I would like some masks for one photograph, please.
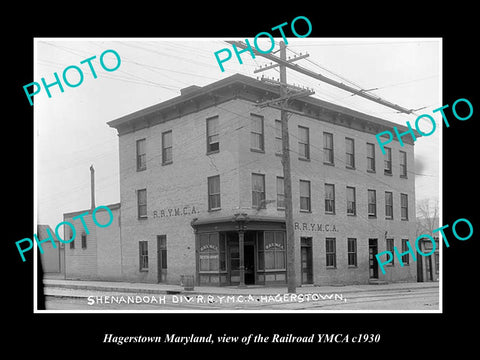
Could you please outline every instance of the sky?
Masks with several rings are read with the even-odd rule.
[[[204,86],[237,73],[255,78],[261,75],[278,78],[278,70],[272,69],[255,75],[254,70],[271,62],[257,55],[253,60],[248,53],[242,54],[243,65],[234,57],[223,64],[225,71],[221,72],[213,52],[232,47],[223,40],[244,40],[246,39],[200,38],[117,38],[35,38],[34,82],[44,78],[47,84],[54,82],[54,72],[60,77],[67,66],[74,65],[82,68],[84,79],[78,87],[64,86],[63,94],[56,85],[50,88],[51,99],[43,89],[34,99],[35,145],[35,193],[36,217],[39,224],[47,224],[53,227],[63,220],[63,213],[90,208],[90,164],[95,167],[96,206],[120,202],[118,143],[117,131],[108,126],[107,122],[180,95],[180,89],[193,85]],[[314,88],[314,97],[403,125],[408,121],[414,126],[417,115],[428,114],[435,118],[437,125],[441,124],[440,115],[431,111],[441,106],[442,41],[438,38],[294,38],[288,38],[287,56],[308,53],[310,57],[297,61],[299,65],[346,84],[364,89],[371,89],[372,94],[409,109],[424,108],[414,114],[406,115],[291,70],[287,70],[288,83]],[[415,143],[416,183],[416,201],[439,199],[441,173],[441,125],[431,136],[419,138]],[[115,50],[122,59],[118,70],[108,72],[102,68],[99,61],[100,55],[107,50]],[[104,58],[106,67],[113,68],[117,61],[110,52]],[[68,70],[68,80],[72,83],[81,82],[75,70]],[[80,61],[96,56],[92,61],[97,77],[93,77],[88,65]],[[260,39],[261,49],[269,49],[268,39]],[[419,126],[426,133],[432,127],[426,121]]]

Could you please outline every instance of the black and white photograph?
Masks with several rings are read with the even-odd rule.
[[[5,96],[3,189],[7,196],[4,257],[7,261],[3,290],[7,350],[23,355],[57,358],[72,355],[80,358],[171,357],[282,356],[330,358],[390,356],[396,352],[413,358],[443,354],[447,349],[469,351],[476,341],[475,320],[478,229],[476,158],[478,101],[474,11],[464,4],[432,5],[354,3],[316,4],[255,3],[191,4],[109,4],[105,13],[99,4],[56,9],[53,4],[30,5],[18,13],[10,11],[4,49]]]
[[[263,35],[249,42],[233,39],[182,38],[166,39],[77,39],[35,38],[36,78],[42,81],[31,86],[35,107],[37,236],[42,242],[43,284],[47,311],[146,311],[361,312],[441,312],[442,267],[439,237],[441,198],[441,127],[432,122],[441,107],[442,40],[438,38],[314,38],[295,36],[286,38]],[[458,104],[459,114],[468,114],[467,104]]]

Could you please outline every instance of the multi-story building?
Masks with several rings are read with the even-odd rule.
[[[119,251],[122,279],[130,281],[178,283],[182,275],[195,275],[197,285],[261,284],[286,283],[286,246],[280,110],[270,107],[257,107],[259,102],[279,97],[279,88],[273,85],[238,74],[203,87],[191,86],[182,90],[179,96],[107,123],[118,131],[119,145],[121,207],[120,218],[121,235]],[[414,141],[408,136],[403,137],[404,147],[394,140],[383,156],[374,135],[397,126],[400,132],[407,131],[405,127],[311,97],[290,100],[289,126],[292,178],[296,278],[297,284],[339,284],[368,283],[372,280],[399,281],[416,281],[416,267],[408,253],[402,257],[403,265],[396,259],[387,267],[385,275],[380,272],[374,255],[385,250],[407,250],[406,241],[415,239]]]

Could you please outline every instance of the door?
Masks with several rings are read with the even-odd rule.
[[[254,245],[252,244],[245,244],[244,249],[244,258],[245,280],[245,284],[248,285],[255,284],[255,269],[254,258],[255,260],[254,251]]]
[[[158,235],[157,238],[157,255],[158,279],[158,283],[161,283],[166,282],[167,278],[167,244],[166,235]]]
[[[302,284],[313,284],[313,277],[312,244],[312,238],[301,237],[301,280]]]
[[[370,278],[377,279],[378,279],[378,263],[375,255],[378,253],[378,246],[377,239],[369,239],[369,274]]]

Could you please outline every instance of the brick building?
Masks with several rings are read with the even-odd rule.
[[[271,107],[259,108],[256,103],[279,97],[279,87],[238,74],[203,87],[191,86],[182,90],[180,96],[109,122],[109,126],[117,130],[119,139],[121,210],[119,214],[119,259],[121,279],[129,281],[178,283],[182,274],[195,275],[197,285],[260,284],[286,283],[286,257],[280,111]],[[396,261],[382,275],[373,255],[384,250],[406,249],[405,241],[415,239],[415,198],[413,142],[409,135],[403,138],[405,146],[393,141],[384,156],[376,143],[375,134],[396,127],[402,132],[408,128],[311,97],[293,99],[288,105],[296,111],[289,116],[296,268],[297,284],[349,284],[376,281],[416,281],[416,267],[409,255],[404,256],[404,267]],[[243,280],[240,271],[242,265],[245,271]]]

